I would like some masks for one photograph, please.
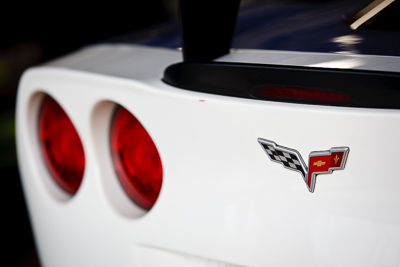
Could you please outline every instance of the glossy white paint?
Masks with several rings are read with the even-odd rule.
[[[315,106],[271,102],[219,96],[181,90],[164,84],[160,79],[166,66],[181,60],[179,51],[129,46],[106,45],[88,48],[46,66],[34,68],[25,73],[20,85],[17,107],[17,134],[18,156],[26,196],[41,260],[43,266],[321,266],[400,266],[400,204],[398,163],[400,159],[400,111]],[[155,142],[163,162],[164,180],[159,199],[151,211],[146,213],[130,202],[123,192],[112,169],[108,145],[108,129],[112,110],[116,103],[124,106],[139,119]],[[86,165],[83,183],[75,196],[68,196],[55,185],[44,166],[39,151],[36,132],[37,113],[43,94],[49,94],[60,103],[72,120],[82,140],[86,157]],[[345,169],[329,175],[318,175],[315,193],[309,193],[300,175],[270,161],[258,144],[257,138],[264,138],[297,150],[306,158],[311,151],[326,150],[336,146],[348,146],[350,151]],[[292,60],[293,64],[302,64],[300,58],[316,57],[315,64],[336,60],[334,55],[296,53]],[[372,64],[373,58],[364,57],[366,64]],[[287,61],[291,63],[290,56],[280,53]]]

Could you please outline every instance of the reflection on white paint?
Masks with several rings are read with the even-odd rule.
[[[306,65],[312,67],[331,68],[340,68],[342,69],[353,68],[361,66],[364,64],[362,60],[361,59],[357,59],[353,58],[351,59],[347,59],[328,61],[314,64]]]
[[[376,222],[343,217],[339,217],[326,214],[320,216],[312,225],[313,232],[312,235],[312,254],[313,260],[321,266],[361,266],[365,267],[374,266],[400,266],[400,228],[396,225],[390,225],[378,221]]]
[[[358,44],[362,41],[362,38],[356,35],[347,35],[343,36],[337,37],[332,40],[335,43],[341,44],[344,46],[348,46]]]
[[[360,36],[354,35],[347,35],[343,36],[337,37],[333,39],[332,38],[332,42],[338,44],[339,48],[341,48],[342,49],[336,53],[345,54],[355,54],[359,53],[355,46],[356,45],[362,42],[363,40]]]

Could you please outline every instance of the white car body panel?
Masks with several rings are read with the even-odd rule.
[[[272,102],[213,95],[175,88],[160,81],[164,70],[169,65],[181,60],[180,51],[134,46],[103,45],[90,47],[59,60],[27,71],[20,84],[17,106],[17,140],[19,165],[42,266],[299,266],[400,266],[400,204],[398,164],[400,157],[400,110],[335,107]],[[130,201],[123,191],[112,168],[108,140],[110,119],[116,103],[124,106],[141,121],[157,146],[163,165],[164,175],[161,193],[154,207],[147,214]],[[56,186],[45,167],[40,154],[36,127],[39,107],[44,94],[52,96],[65,110],[79,133],[85,151],[86,163],[83,181],[76,195],[69,196]],[[317,177],[315,193],[309,193],[300,174],[286,169],[270,160],[257,142],[257,138],[264,138],[299,151],[306,162],[311,151],[328,150],[333,147],[348,146],[350,151],[345,169]],[[350,67],[371,70],[400,71],[400,59],[388,57],[339,55],[315,53],[256,51],[240,50],[224,57],[219,61],[244,61],[247,53],[249,61],[262,60],[264,64],[322,65],[340,61],[363,62]]]

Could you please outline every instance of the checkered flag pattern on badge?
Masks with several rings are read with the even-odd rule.
[[[275,162],[281,163],[285,168],[296,171],[301,173],[304,180],[306,179],[307,175],[307,168],[299,152],[295,150],[277,145],[277,144],[271,141],[263,139],[258,139],[258,141],[265,151],[271,160]]]

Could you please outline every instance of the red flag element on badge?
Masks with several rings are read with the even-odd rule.
[[[308,178],[308,186],[311,187],[311,178],[312,174],[317,173],[324,173],[328,171],[329,169],[331,158],[330,154],[329,156],[320,156],[310,157],[309,167]]]
[[[309,157],[308,174],[308,179],[307,184],[310,191],[313,192],[315,187],[316,177],[319,174],[330,174],[333,170],[337,170],[344,169],[345,163],[347,156],[348,152],[348,148],[333,148],[329,151],[311,152]]]
[[[330,167],[340,167],[342,162],[342,160],[344,156],[344,152],[334,152],[331,154],[331,158]]]

